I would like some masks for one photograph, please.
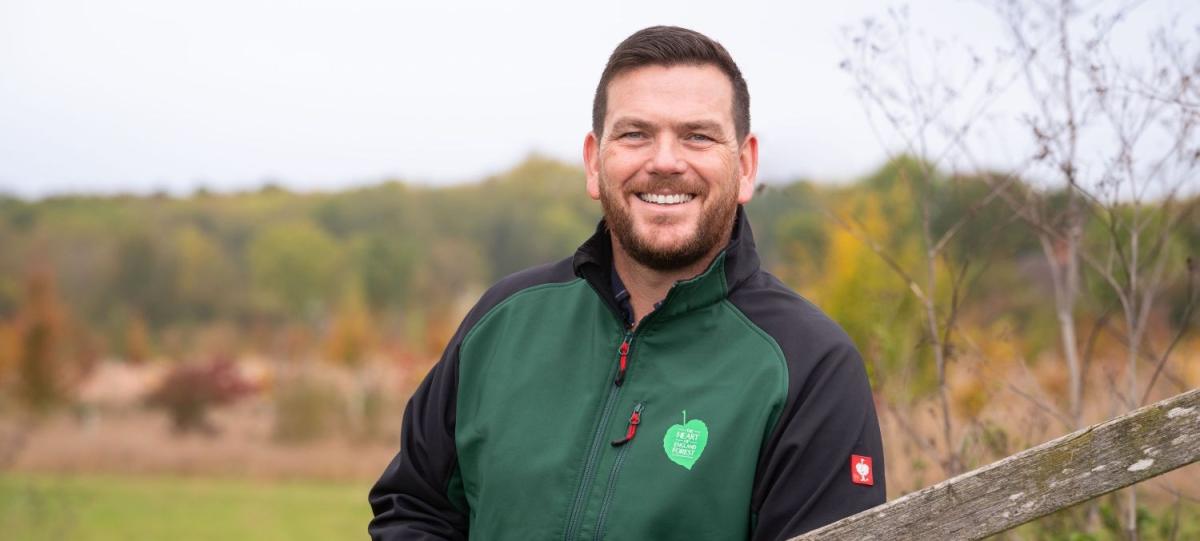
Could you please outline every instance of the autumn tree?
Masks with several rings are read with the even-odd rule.
[[[40,265],[34,267],[27,277],[25,298],[16,316],[15,325],[16,346],[15,389],[14,395],[25,407],[36,413],[44,413],[69,401],[71,386],[79,380],[81,367],[70,356],[70,342],[68,313],[58,297],[54,276],[49,268]]]

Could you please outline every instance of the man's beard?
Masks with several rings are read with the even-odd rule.
[[[678,244],[667,248],[659,248],[637,234],[634,229],[633,218],[627,206],[623,204],[626,193],[615,192],[601,173],[600,199],[608,228],[616,236],[625,252],[641,265],[660,272],[667,272],[687,268],[713,252],[717,244],[725,240],[731,230],[737,206],[735,190],[728,190],[719,195],[711,191],[706,194],[696,194],[721,198],[712,202],[711,211],[701,213],[694,235]],[[678,187],[682,181],[667,181],[659,183]],[[654,192],[655,186],[648,186],[643,191]]]

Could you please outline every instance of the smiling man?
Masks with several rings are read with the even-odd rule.
[[[882,442],[862,360],[843,330],[760,267],[744,205],[753,196],[758,157],[758,139],[750,132],[749,93],[739,70],[722,45],[696,32],[676,27],[651,27],[633,34],[616,48],[602,74],[593,105],[593,126],[583,142],[588,194],[602,203],[605,219],[572,258],[516,273],[489,289],[469,314],[406,408],[400,451],[368,495],[375,516],[368,527],[373,539],[785,539],[885,501]]]

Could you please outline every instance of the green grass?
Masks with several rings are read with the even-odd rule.
[[[371,514],[366,499],[367,483],[271,482],[167,477],[83,476],[0,474],[0,540],[175,540],[308,540],[364,539]]]

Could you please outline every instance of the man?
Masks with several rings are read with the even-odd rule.
[[[884,502],[883,448],[863,363],[847,336],[836,324],[761,268],[742,204],[751,200],[757,165],[757,138],[749,132],[749,95],[740,72],[723,47],[699,33],[675,27],[651,27],[633,34],[616,48],[604,70],[595,96],[592,131],[583,142],[588,194],[603,206],[605,221],[572,258],[510,275],[485,293],[409,403],[405,413],[400,452],[369,493],[375,517],[368,528],[374,539],[722,539],[784,539]]]

